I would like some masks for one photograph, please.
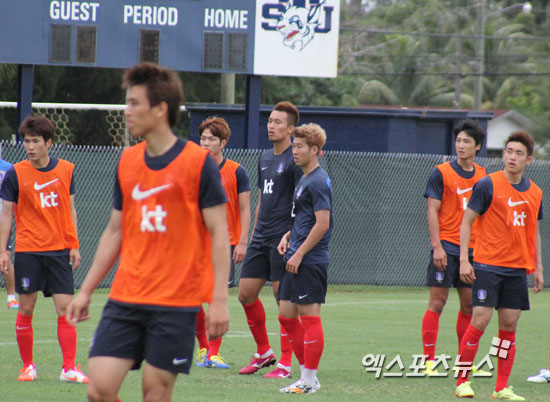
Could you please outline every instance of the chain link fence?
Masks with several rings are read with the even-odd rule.
[[[450,159],[440,155],[343,152],[327,151],[320,160],[321,164],[331,177],[333,186],[334,216],[335,225],[331,242],[331,262],[329,270],[329,283],[334,284],[353,284],[393,286],[424,286],[430,249],[426,213],[426,201],[423,196],[427,180],[433,166]],[[51,150],[51,155],[75,163],[76,197],[79,237],[81,244],[82,266],[75,273],[75,285],[79,287],[91,264],[99,238],[110,216],[115,169],[122,147],[77,146],[55,145]],[[228,150],[225,156],[242,164],[247,170],[251,184],[251,211],[255,210],[258,197],[257,184],[257,162],[262,150]],[[550,189],[549,161],[535,161],[527,168],[526,175],[538,184],[546,194]],[[24,147],[3,142],[2,147],[2,158],[13,163],[25,158]],[[540,223],[543,263],[550,260],[550,248],[544,246],[550,237],[550,224],[547,218]],[[488,173],[501,169],[502,161],[498,158],[479,158],[476,162],[486,167]],[[109,287],[116,270],[112,270],[100,286]],[[547,197],[543,200],[544,208],[548,212]],[[550,276],[545,283],[550,284]]]

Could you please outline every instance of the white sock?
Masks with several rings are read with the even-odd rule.
[[[315,382],[317,370],[315,369],[310,369],[304,368],[302,372],[302,378],[307,385],[309,386],[313,386]]]
[[[12,300],[16,300],[16,295],[14,294],[9,294],[7,297],[7,302],[10,302]]]
[[[305,367],[304,365],[300,365],[301,377],[302,378],[303,378],[303,374],[304,374]]]
[[[260,356],[260,358],[265,358],[271,355],[272,353],[273,355],[273,351],[270,347],[270,349]]]

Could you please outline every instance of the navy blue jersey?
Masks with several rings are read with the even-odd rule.
[[[19,197],[19,187],[17,175],[14,167],[12,167],[5,173],[0,192],[0,198],[10,202],[13,202],[17,204]],[[49,163],[45,168],[36,169],[41,172],[48,172],[54,169],[58,165],[59,159],[50,157]],[[74,169],[73,174],[71,178],[70,190],[70,194],[75,195],[74,173]]]
[[[443,191],[444,187],[443,178],[440,170],[436,167],[434,167],[429,177],[428,181],[424,195],[425,198],[431,198],[436,199],[441,201],[443,197]],[[454,171],[461,177],[467,179],[471,179],[475,174],[475,168],[471,171],[466,171],[460,166],[456,160],[449,162]]]
[[[289,250],[285,253],[288,260],[305,241],[316,221],[315,212],[323,210],[330,210],[330,227],[319,242],[303,257],[302,264],[316,264],[329,263],[329,242],[332,231],[333,224],[332,211],[332,192],[330,179],[326,172],[319,166],[309,174],[301,178],[296,187],[293,198],[293,220],[291,229]]]
[[[219,177],[219,169],[216,163],[212,157],[208,155],[205,160],[201,173],[201,180],[199,192],[199,204],[201,209],[215,206],[227,202],[227,199]],[[162,155],[155,157],[151,157],[145,151],[145,162],[148,168],[155,170],[161,170],[170,164],[184,149],[187,141],[178,139],[172,148]],[[118,167],[116,171],[113,200],[113,208],[120,211],[122,210],[122,194],[118,177]]]
[[[4,178],[7,172],[13,165],[10,163],[1,159],[0,160],[0,190]],[[2,209],[2,204],[0,201],[0,212]]]
[[[254,232],[253,240],[260,241],[280,237],[290,230],[291,224],[292,199],[295,186],[303,174],[301,169],[295,165],[292,153],[292,147],[290,146],[282,153],[276,156],[273,150],[266,151],[260,157],[258,165],[258,187],[261,191],[260,209],[256,226]]]

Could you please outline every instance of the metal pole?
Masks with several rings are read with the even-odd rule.
[[[474,110],[480,110],[481,108],[483,93],[483,82],[484,60],[485,51],[484,44],[485,15],[486,7],[486,0],[482,0],[477,4],[479,5],[478,20],[476,34],[477,38],[476,39],[475,55],[477,68],[477,74],[474,86]]]
[[[18,73],[18,91],[17,108],[16,123],[17,127],[16,136],[16,142],[20,142],[19,127],[25,118],[32,114],[32,103],[34,79],[34,65],[17,65]]]
[[[461,42],[460,31],[459,34],[456,38],[456,47],[455,51],[456,61],[456,65],[455,88],[455,109],[462,109],[461,98],[461,89],[462,71],[461,67],[462,49],[462,44]]]
[[[223,104],[235,104],[235,83],[236,73],[221,73],[221,91],[220,102]]]

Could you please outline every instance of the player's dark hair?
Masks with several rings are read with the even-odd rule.
[[[209,117],[203,121],[199,127],[199,136],[201,136],[204,130],[208,129],[213,136],[217,137],[221,140],[225,140],[228,141],[231,135],[231,131],[225,119],[220,117],[212,116],[214,117]]]
[[[460,132],[465,132],[466,134],[474,139],[476,145],[483,145],[485,138],[485,134],[477,122],[471,119],[466,119],[459,122],[453,129],[453,135],[456,141],[456,138]]]
[[[295,105],[287,101],[283,101],[276,104],[273,110],[276,111],[285,112],[287,115],[287,119],[288,125],[296,126],[299,122],[300,116],[299,112]]]
[[[162,102],[167,102],[169,124],[172,128],[177,124],[179,115],[180,106],[184,98],[183,85],[177,73],[169,69],[150,63],[141,63],[129,69],[124,73],[123,80],[123,88],[127,89],[132,86],[139,85],[145,86],[149,102],[151,107],[158,105]]]
[[[43,138],[45,143],[50,139],[53,141],[55,131],[55,127],[49,119],[41,115],[36,116],[30,116],[25,119],[21,124],[19,128],[19,132],[22,137],[25,138],[25,136],[39,136]]]
[[[309,147],[317,146],[318,148],[317,154],[319,154],[326,142],[326,133],[324,129],[320,126],[313,123],[304,124],[294,129],[292,135],[295,138],[305,138],[308,146]]]
[[[524,144],[527,149],[527,155],[530,156],[533,154],[534,146],[534,141],[530,134],[525,131],[517,131],[510,134],[506,141],[505,148],[509,142],[518,142]]]

